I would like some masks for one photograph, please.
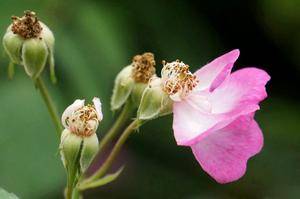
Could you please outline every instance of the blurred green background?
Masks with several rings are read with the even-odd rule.
[[[177,58],[192,66],[193,71],[218,56],[235,48],[239,48],[242,52],[235,69],[247,66],[257,66],[266,70],[272,77],[268,87],[269,97],[262,105],[256,117],[265,135],[265,146],[262,152],[249,161],[246,175],[239,181],[225,185],[219,185],[201,169],[188,148],[176,146],[171,130],[172,116],[150,122],[129,140],[120,157],[119,164],[127,163],[122,175],[116,182],[86,193],[84,198],[127,199],[161,199],[296,199],[300,198],[300,105],[299,101],[300,59],[300,0],[214,1],[173,1],[105,1],[89,0],[81,1],[43,0],[0,0],[0,29],[3,34],[10,23],[10,15],[22,15],[24,10],[30,9],[36,11],[40,19],[53,30],[56,40],[55,56],[59,84],[54,86],[47,82],[60,112],[76,98],[91,100],[93,96],[101,96],[105,116],[98,132],[99,138],[108,130],[115,116],[110,112],[109,103],[114,78],[121,68],[131,63],[131,57],[149,50],[156,55],[158,71],[160,71],[162,58],[170,62]],[[8,80],[7,75],[8,59],[0,47],[0,186],[24,199],[49,198],[62,198],[62,191],[65,185],[65,175],[58,153],[58,141],[48,113],[41,98],[34,88],[33,83],[25,74],[23,68],[18,66],[14,80]],[[48,80],[48,69],[43,75]]]

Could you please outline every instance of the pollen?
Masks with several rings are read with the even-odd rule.
[[[13,23],[11,29],[12,32],[19,35],[25,39],[33,38],[37,38],[41,39],[40,34],[42,30],[42,28],[35,13],[31,11],[24,11],[24,16],[22,17],[12,16]]]
[[[99,119],[96,112],[94,105],[87,105],[73,112],[66,122],[71,130],[71,132],[79,136],[84,137],[88,137],[95,133],[99,123]]]
[[[168,95],[172,96],[177,94],[179,98],[183,98],[185,96],[191,91],[198,85],[199,81],[196,76],[189,71],[189,66],[178,60],[175,61],[170,63],[165,63],[167,62],[163,61],[164,66],[162,70],[163,89]]]
[[[132,66],[133,66],[132,75],[133,79],[137,82],[144,83],[148,83],[150,79],[155,73],[155,61],[153,53],[145,52],[147,53],[145,53],[141,55],[137,55],[133,57]]]

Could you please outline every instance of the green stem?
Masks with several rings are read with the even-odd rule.
[[[76,179],[74,179],[74,176],[68,176],[67,183],[67,187],[66,192],[65,199],[78,199],[79,197],[79,192],[76,188]],[[76,174],[72,174],[70,175],[74,175]]]
[[[60,136],[62,129],[59,116],[58,115],[53,101],[41,77],[38,77],[36,80],[36,85],[39,90],[42,97],[47,107],[53,122],[56,128],[58,136]]]
[[[67,190],[66,195],[66,199],[72,199],[72,196],[73,188],[72,184],[68,182],[67,187],[67,188],[66,192]]]
[[[76,169],[75,169],[71,167],[69,167],[68,171],[67,182],[66,199],[72,199],[73,192],[74,186],[75,181]]]
[[[130,123],[130,124],[123,132],[121,136],[120,136],[118,140],[108,157],[102,165],[91,177],[87,179],[82,182],[82,185],[87,184],[93,181],[94,180],[99,178],[103,176],[109,168],[119,153],[123,145],[127,139],[131,134],[136,129],[140,126],[142,121],[141,121],[137,119]]]
[[[132,103],[128,101],[125,105],[122,111],[117,119],[109,131],[105,135],[100,142],[99,147],[99,152],[102,151],[106,150],[105,149],[108,145],[114,138],[120,130],[124,124],[129,118],[131,114],[133,109],[131,104]]]

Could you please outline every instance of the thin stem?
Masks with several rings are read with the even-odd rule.
[[[114,138],[120,130],[124,124],[129,118],[132,112],[132,106],[130,101],[128,101],[125,105],[122,111],[117,119],[109,131],[105,135],[100,142],[99,147],[99,151],[104,151],[105,149],[108,145]]]
[[[60,136],[62,129],[59,117],[56,110],[54,103],[41,77],[38,77],[36,80],[36,85],[39,90],[42,97],[47,107],[53,122],[56,128],[58,136]]]
[[[127,139],[135,129],[137,129],[141,123],[141,121],[137,119],[130,123],[130,124],[123,132],[121,136],[120,136],[118,140],[108,157],[102,165],[91,177],[86,180],[85,179],[82,183],[82,185],[85,184],[85,185],[100,177],[104,175],[111,165],[119,153],[123,145]]]

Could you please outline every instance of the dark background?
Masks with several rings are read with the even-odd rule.
[[[0,0],[0,29],[3,33],[11,22],[10,15],[23,15],[23,10],[30,9],[36,11],[40,19],[50,27],[56,38],[55,58],[59,83],[54,86],[50,84],[47,70],[43,73],[60,112],[77,98],[91,100],[93,96],[100,96],[103,104],[104,119],[98,131],[99,138],[108,130],[115,116],[110,112],[109,102],[115,76],[122,68],[131,63],[132,56],[148,51],[153,52],[156,57],[158,72],[161,68],[161,60],[173,61],[178,58],[191,66],[193,71],[219,56],[238,47],[242,53],[235,66],[235,70],[247,66],[254,66],[265,69],[272,77],[267,86],[269,97],[262,105],[256,116],[265,136],[265,145],[263,151],[249,161],[246,175],[239,181],[225,185],[219,185],[201,169],[188,148],[177,147],[171,131],[172,115],[150,122],[142,127],[140,132],[132,136],[120,157],[119,164],[126,164],[126,168],[120,178],[114,183],[86,193],[86,198],[124,198],[217,199],[295,199],[300,197],[300,111],[299,96],[300,62],[300,0],[215,1],[174,1],[95,1],[29,0],[25,1],[9,0]],[[46,109],[31,80],[26,76],[22,67],[17,66],[15,79],[9,81],[6,75],[8,60],[1,47],[0,56],[0,186],[22,198],[62,198],[62,191],[65,185],[65,175],[58,153],[58,140]]]

